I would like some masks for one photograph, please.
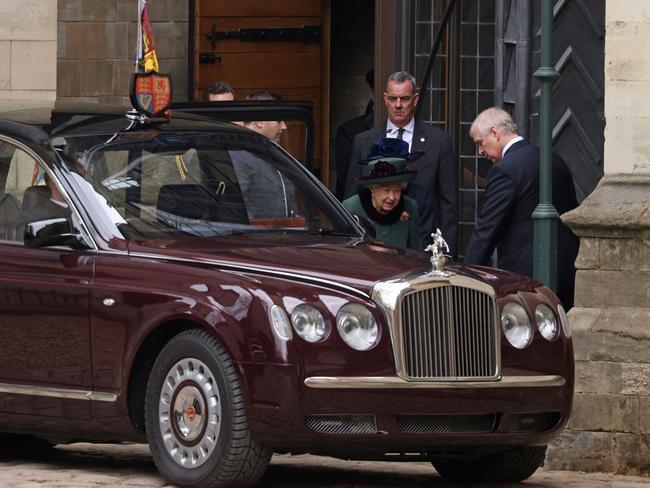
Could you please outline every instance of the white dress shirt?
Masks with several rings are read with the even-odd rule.
[[[524,139],[522,136],[516,136],[507,143],[504,147],[502,151],[502,160],[505,155],[507,151],[511,146],[520,141]]]
[[[415,123],[413,117],[407,125],[403,127],[404,130],[402,136],[402,140],[408,143],[410,152],[414,133],[414,129]],[[387,120],[386,133],[386,138],[398,138],[398,134],[399,128],[395,125],[389,120]]]

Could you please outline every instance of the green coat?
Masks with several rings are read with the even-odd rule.
[[[343,201],[342,204],[351,214],[368,219],[373,223],[376,230],[376,240],[398,247],[404,247],[422,251],[422,245],[420,237],[420,223],[416,201],[403,195],[403,210],[409,214],[408,221],[403,221],[398,218],[391,224],[378,224],[376,215],[368,215],[362,204],[360,195],[358,194]]]

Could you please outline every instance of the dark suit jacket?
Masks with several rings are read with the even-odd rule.
[[[519,141],[509,148],[504,157],[488,171],[484,202],[469,242],[464,261],[469,264],[487,265],[496,246],[497,252],[497,266],[502,269],[533,277],[533,226],[532,213],[539,202],[539,148],[525,141]],[[579,240],[569,229],[558,220],[558,256],[557,293],[567,309],[572,305],[575,270],[574,264],[577,256]],[[552,166],[553,203],[558,213],[562,214],[578,206],[572,176],[568,168],[559,156],[554,155]]]
[[[457,171],[450,138],[445,132],[428,124],[416,121],[414,131],[411,151],[426,151],[423,156],[409,164],[417,173],[413,182],[426,190],[410,193],[407,189],[407,195],[416,200],[421,221],[422,235],[426,234],[425,244],[430,244],[430,234],[435,228],[428,229],[428,225],[439,226],[449,246],[451,256],[457,255],[458,224],[458,200]],[[345,198],[357,193],[358,187],[356,180],[361,175],[362,165],[357,163],[368,156],[372,144],[385,137],[386,131],[386,123],[359,134],[355,137],[345,190]],[[424,200],[427,196],[427,189],[433,201],[432,209]]]
[[[422,243],[421,249],[426,248],[431,242],[431,234],[435,232],[440,225],[436,215],[434,217],[434,204],[433,195],[430,189],[419,185],[415,183],[409,183],[403,195],[415,200],[417,206],[420,219],[420,236]]]
[[[336,174],[336,184],[335,193],[338,199],[343,200],[354,139],[356,135],[373,127],[373,111],[352,119],[340,125],[337,129],[335,139],[334,151]]]

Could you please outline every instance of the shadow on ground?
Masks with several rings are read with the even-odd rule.
[[[4,443],[0,448],[0,463],[45,463],[54,465],[60,469],[80,469],[100,473],[113,473],[117,471],[140,471],[145,475],[158,474],[150,454],[146,446],[131,444],[100,445],[88,444],[77,444],[52,446],[42,442],[11,444]]]
[[[370,487],[393,488],[413,488],[432,487],[439,488],[457,486],[462,486],[442,482],[433,470],[430,476],[403,474],[391,474],[387,472],[371,472],[359,470],[351,470],[345,467],[325,467],[313,465],[306,466],[302,465],[282,465],[272,464],[258,485],[259,488],[341,488],[360,488]]]
[[[471,486],[443,481],[429,463],[392,463],[343,461],[327,457],[275,455],[269,468],[257,488],[453,488],[458,488]],[[160,486],[166,484],[157,472],[147,446],[143,444],[93,444],[83,443],[51,447],[39,442],[20,445],[3,443],[0,447],[0,464],[7,466],[22,466],[45,465],[46,469],[61,470],[77,470],[88,475],[106,475],[130,477],[152,477],[160,480]],[[487,484],[481,486],[493,488],[551,488],[559,485],[529,480],[522,484]]]

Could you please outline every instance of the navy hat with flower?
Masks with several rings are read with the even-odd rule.
[[[408,169],[407,162],[419,158],[424,152],[409,153],[409,146],[405,141],[393,138],[385,138],[379,140],[371,146],[370,153],[367,158],[358,163],[365,166],[361,176],[356,179],[359,185],[366,186],[377,184],[386,184],[412,181],[417,171]]]
[[[407,182],[412,180],[417,172],[412,170],[408,170],[407,165],[407,160],[403,158],[377,158],[367,163],[366,169],[361,177],[357,178],[357,182],[363,186],[367,186],[377,184],[387,184],[401,182]]]
[[[413,161],[421,157],[425,151],[421,151],[409,152],[409,146],[407,142],[403,140],[394,138],[383,138],[371,145],[369,156],[359,162],[360,164],[364,164],[375,159],[382,158],[401,158],[409,161]]]

